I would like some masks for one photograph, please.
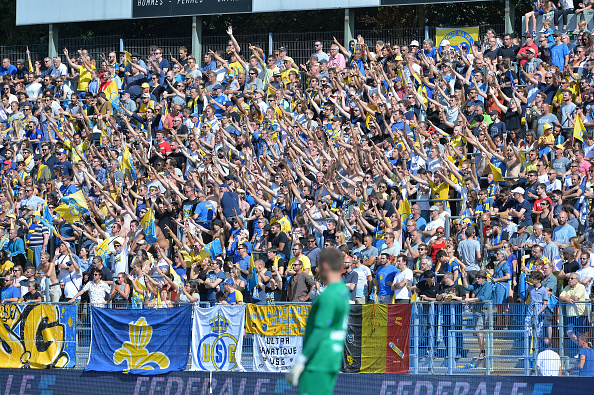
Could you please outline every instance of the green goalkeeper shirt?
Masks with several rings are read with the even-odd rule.
[[[349,312],[350,308],[349,301],[350,290],[342,280],[327,286],[314,301],[310,311],[303,341],[303,349],[302,353],[308,360],[305,369],[326,372],[338,372],[341,367],[343,356],[344,342],[346,337]]]

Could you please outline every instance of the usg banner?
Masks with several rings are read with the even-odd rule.
[[[436,28],[436,47],[441,47],[442,40],[448,40],[453,47],[459,44],[469,49],[473,42],[479,40],[479,27],[460,27],[458,28]]]

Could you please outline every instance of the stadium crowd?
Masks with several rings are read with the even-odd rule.
[[[73,301],[82,297],[99,304],[109,299],[132,307],[169,305],[173,302],[271,303],[275,301],[310,302],[325,288],[316,274],[317,258],[322,248],[338,248],[344,255],[344,279],[352,290],[352,303],[408,303],[412,300],[491,300],[498,305],[516,303],[535,291],[532,278],[540,272],[547,292],[529,302],[539,316],[553,313],[540,308],[551,296],[567,303],[590,300],[594,272],[591,253],[594,231],[590,200],[594,194],[594,43],[588,30],[580,32],[575,43],[559,31],[497,36],[493,29],[471,46],[415,40],[403,46],[380,41],[370,43],[359,37],[344,48],[339,42],[314,42],[308,64],[295,64],[290,48],[280,47],[270,55],[248,43],[237,43],[230,26],[228,45],[196,59],[180,46],[178,56],[165,60],[162,50],[154,45],[146,59],[135,53],[88,54],[86,50],[46,59],[3,59],[0,74],[2,93],[1,124],[0,269],[5,282],[1,303],[32,300]],[[585,306],[577,304],[570,314],[578,327],[589,327]],[[80,191],[86,211],[58,214]],[[149,238],[143,223],[149,214],[157,226]],[[220,243],[219,252],[205,254],[211,245]]]

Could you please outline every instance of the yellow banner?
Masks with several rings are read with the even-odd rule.
[[[311,305],[289,305],[267,306],[247,304],[246,313],[246,331],[249,333],[271,336],[284,335],[304,335]]]
[[[473,42],[479,40],[479,27],[462,27],[460,28],[436,28],[436,47],[441,48],[441,44],[443,40],[448,40],[453,47],[459,44],[466,47],[469,50]]]

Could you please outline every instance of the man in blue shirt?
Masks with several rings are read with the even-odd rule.
[[[5,57],[2,61],[2,65],[0,68],[0,76],[3,76],[7,74],[12,75],[16,75],[17,71],[16,67],[10,63],[10,59]]]
[[[22,239],[18,237],[18,231],[15,229],[11,229],[9,233],[9,237],[8,250],[10,254],[12,261],[16,264],[18,264],[18,260],[22,260],[24,264],[25,251],[24,244]]]
[[[6,286],[1,289],[0,299],[2,304],[7,303],[17,303],[20,296],[20,287],[15,285],[15,280],[14,275],[8,274],[5,278],[5,282]]]
[[[492,286],[486,281],[487,275],[484,270],[479,270],[476,275],[476,281],[473,285],[468,285],[467,276],[466,272],[462,272],[463,285],[466,291],[475,293],[473,298],[466,298],[467,303],[470,302],[475,302],[479,303],[474,308],[475,324],[475,328],[480,348],[479,359],[485,359],[485,342],[483,333],[481,333],[487,323],[487,303],[483,303],[492,300]]]
[[[381,253],[379,260],[379,266],[377,270],[375,282],[378,298],[377,302],[383,304],[391,304],[393,298],[394,292],[391,288],[391,286],[395,276],[400,271],[390,262],[391,258],[389,254],[385,253]]]
[[[550,49],[551,65],[558,66],[559,70],[563,72],[566,65],[568,65],[569,59],[569,52],[568,48],[566,44],[562,42],[561,33],[556,31],[553,35],[555,41],[555,45]]]

